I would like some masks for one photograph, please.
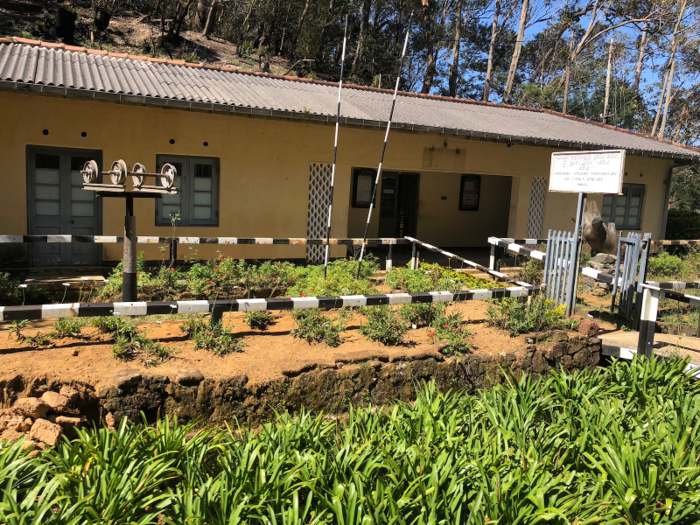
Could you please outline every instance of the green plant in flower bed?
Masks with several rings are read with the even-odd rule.
[[[93,320],[93,326],[113,336],[114,342],[112,353],[115,358],[123,361],[127,361],[139,358],[143,365],[148,367],[157,365],[167,361],[174,355],[172,350],[149,338],[138,328],[137,321],[120,317],[98,317]]]
[[[426,327],[431,325],[435,319],[441,317],[444,308],[444,304],[438,303],[415,303],[401,306],[398,311],[400,317],[410,325],[416,328]]]
[[[319,343],[323,342],[332,347],[337,347],[342,343],[342,339],[340,335],[347,327],[346,321],[350,314],[348,310],[340,310],[335,320],[332,319],[326,315],[319,309],[304,309],[302,310],[293,310],[291,314],[295,321],[297,327],[290,332],[295,337],[304,339],[310,343]]]
[[[244,320],[249,327],[253,329],[265,330],[268,326],[274,322],[273,316],[269,312],[265,311],[252,311],[246,313]]]
[[[187,334],[192,338],[195,348],[208,350],[219,356],[229,355],[227,354],[242,352],[245,344],[237,338],[230,328],[225,328],[222,321],[206,321],[200,316],[190,316],[181,323],[181,330]]]
[[[398,313],[390,307],[384,306],[371,306],[361,308],[362,313],[366,316],[366,322],[358,331],[371,341],[376,341],[388,346],[395,346],[402,343],[404,335],[408,329],[408,325],[402,321]]]
[[[15,525],[35,523],[56,524],[112,523],[221,525],[235,523],[286,524],[500,524],[699,524],[700,468],[700,386],[682,371],[686,362],[638,358],[631,362],[614,361],[608,368],[534,378],[530,376],[471,395],[461,392],[440,393],[433,383],[423,386],[414,404],[398,403],[392,410],[352,409],[347,417],[332,421],[303,411],[298,415],[281,414],[276,421],[255,429],[199,429],[199,423],[182,424],[176,420],[138,426],[123,419],[116,430],[79,430],[77,440],[66,440],[34,457],[18,442],[0,447],[0,523]]]
[[[387,272],[386,283],[393,289],[405,290],[412,293],[442,290],[477,289],[489,289],[503,287],[503,284],[492,280],[478,279],[471,274],[444,267],[437,264],[421,263],[419,269],[413,270],[408,267],[394,267]]]
[[[430,335],[437,341],[443,341],[449,344],[441,349],[440,352],[448,355],[457,355],[466,353],[470,351],[471,347],[468,341],[470,334],[469,330],[463,327],[463,321],[460,313],[456,311],[448,314],[443,307],[439,314],[431,323],[433,330]]]
[[[370,254],[364,259],[359,279],[356,279],[358,262],[354,260],[339,259],[329,263],[327,277],[324,278],[324,270],[323,265],[311,266],[306,267],[306,272],[301,275],[295,285],[287,291],[287,295],[292,297],[305,296],[313,296],[320,297],[342,295],[373,294],[377,293],[371,281],[372,275],[380,269],[376,258]]]
[[[516,298],[509,298],[490,300],[486,312],[489,324],[510,332],[512,336],[525,333],[545,331],[557,328],[572,328],[575,321],[565,321],[565,305],[556,307],[554,301],[546,299],[544,295],[540,294],[532,297],[530,303],[522,299]]]
[[[87,322],[83,319],[75,318],[60,318],[54,323],[52,333],[51,331],[51,336],[56,338],[75,337],[79,337],[83,328]]]

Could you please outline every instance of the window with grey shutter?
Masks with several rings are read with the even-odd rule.
[[[171,216],[175,216],[179,213],[178,226],[218,226],[219,222],[218,197],[219,183],[219,162],[217,158],[190,157],[166,155],[158,155],[157,160],[158,172],[166,162],[174,165],[178,173],[175,185],[181,191],[176,195],[164,195],[156,201],[156,225],[171,225]]]
[[[644,190],[644,185],[640,184],[623,184],[622,195],[605,195],[603,201],[602,218],[607,222],[614,222],[617,230],[637,230],[641,228],[641,219],[643,206]]]

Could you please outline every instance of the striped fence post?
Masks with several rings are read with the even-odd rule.
[[[393,248],[394,244],[392,242],[389,246],[388,252],[386,260],[386,270],[389,271],[393,266]]]
[[[660,291],[652,288],[644,287],[641,312],[641,316],[639,326],[639,334],[638,347],[637,352],[641,355],[645,355],[648,359],[652,355],[656,326],[656,320],[657,316]]]

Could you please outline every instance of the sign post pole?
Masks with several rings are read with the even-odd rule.
[[[581,228],[584,204],[587,194],[583,193],[579,193],[578,198],[577,210],[574,234],[574,254],[572,259],[574,267],[570,269],[570,278],[568,283],[566,313],[568,318],[574,314],[577,297],[578,285],[578,278],[579,266],[582,242]]]

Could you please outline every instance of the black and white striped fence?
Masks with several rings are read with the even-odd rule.
[[[525,282],[519,281],[505,274],[488,268],[475,262],[466,259],[450,252],[441,249],[429,244],[407,236],[406,239],[414,244],[414,247],[418,245],[436,253],[440,253],[448,258],[457,260],[470,267],[481,271],[495,278],[495,279],[510,282],[525,287],[532,287],[533,285]],[[417,262],[412,262],[412,268],[417,267]]]
[[[230,245],[333,245],[360,246],[364,241],[360,238],[344,238],[322,239],[292,238],[262,238],[258,237],[252,238],[228,237],[175,237],[139,236],[136,242],[140,244],[169,244],[174,242],[178,244],[207,244]],[[61,235],[0,235],[0,243],[123,243],[125,237],[119,236]],[[402,238],[374,238],[365,240],[368,245],[384,245],[409,244],[409,241]]]
[[[537,292],[540,288],[531,286],[493,289],[458,291],[440,291],[417,293],[400,293],[376,295],[349,295],[345,296],[242,299],[210,301],[200,300],[155,302],[72,303],[0,307],[0,321],[51,319],[71,317],[124,316],[138,316],[172,314],[197,314],[208,313],[219,316],[226,312],[273,311],[300,309],[335,308],[426,303],[441,303],[529,296]]]
[[[490,270],[498,270],[500,266],[500,257],[499,251],[504,250],[509,252],[527,257],[534,258],[541,261],[545,261],[546,253],[537,250],[525,248],[521,241],[531,241],[523,244],[531,244],[546,243],[547,240],[540,241],[536,239],[517,239],[489,237],[488,241],[491,246],[490,263]]]
[[[658,282],[650,281],[646,284],[662,289],[667,290],[692,289],[700,289],[700,281],[690,281],[686,282],[678,281]]]

